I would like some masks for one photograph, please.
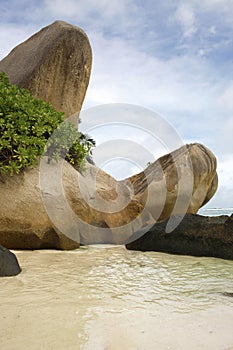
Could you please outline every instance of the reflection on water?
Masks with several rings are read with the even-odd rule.
[[[200,349],[224,350],[233,347],[233,299],[230,294],[233,290],[233,261],[210,258],[201,258],[171,255],[160,253],[127,251],[123,246],[88,246],[72,252],[46,251],[21,251],[15,252],[24,271],[18,276],[13,278],[2,278],[0,291],[1,305],[0,321],[1,349],[44,349],[125,350]]]

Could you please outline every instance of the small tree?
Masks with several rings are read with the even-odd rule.
[[[78,169],[82,165],[86,157],[90,155],[93,147],[95,144],[94,140],[81,133],[74,127],[72,123],[64,122],[64,113],[56,111],[50,104],[40,99],[34,98],[28,90],[19,88],[15,85],[11,84],[6,74],[2,72],[0,75],[0,173],[6,173],[12,175],[21,171],[29,166],[32,167],[37,164],[38,158],[45,153],[48,157],[48,161],[63,157]]]

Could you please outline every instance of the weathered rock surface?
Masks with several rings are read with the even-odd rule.
[[[145,172],[134,176],[124,181],[117,181],[105,172],[92,165],[87,163],[86,168],[82,173],[78,172],[66,162],[52,163],[48,164],[46,158],[37,169],[28,169],[21,174],[10,177],[0,176],[0,244],[12,249],[38,249],[42,248],[73,249],[78,248],[79,244],[104,243],[124,244],[131,235],[141,229],[154,224],[156,220],[161,220],[169,217],[171,213],[196,213],[199,208],[211,198],[217,188],[216,161],[212,153],[202,145],[192,144],[181,148],[161,158],[147,168]],[[186,196],[189,191],[191,196]],[[188,181],[191,176],[192,182]]]
[[[85,172],[81,174],[66,162],[58,163],[53,162],[49,164],[45,161],[40,168],[26,170],[21,174],[11,177],[1,176],[0,185],[0,242],[8,248],[21,249],[40,249],[44,248],[67,249],[74,249],[79,247],[79,243],[112,243],[120,241],[124,242],[119,228],[119,236],[114,237],[109,227],[114,227],[118,225],[127,225],[143,208],[135,201],[130,199],[129,192],[123,185],[117,186],[117,181],[107,174],[92,165],[87,164]],[[134,233],[131,226],[127,228],[130,234]],[[120,196],[116,202],[118,195]],[[140,227],[136,225],[136,229]]]
[[[195,214],[187,214],[176,228],[171,232],[165,232],[169,220],[164,220],[155,224],[154,226],[148,228],[148,230],[144,229],[143,233],[139,231],[135,232],[134,236],[130,238],[130,243],[126,244],[126,248],[131,250],[150,251],[156,251],[176,254],[214,257],[233,260],[233,214],[231,217],[227,216],[207,217]]]
[[[3,174],[0,178],[0,243],[10,249],[40,249],[44,248],[67,249],[74,249],[79,247],[79,243],[73,242],[65,236],[54,230],[43,204],[39,184],[39,168],[35,169],[29,169],[22,173],[13,177],[3,176]]]
[[[217,190],[218,183],[218,179],[216,171],[216,159],[212,152],[206,147],[198,143],[184,145],[184,146],[170,153],[165,155],[150,165],[142,172],[124,181],[128,186],[132,186],[134,190],[134,195],[138,202],[150,212],[156,221],[164,219],[176,214],[189,213],[195,213],[205,204],[210,200]]]
[[[49,102],[59,111],[64,111],[67,117],[80,111],[86,92],[90,76],[92,60],[92,53],[89,41],[85,33],[79,28],[62,21],[57,21],[52,24],[42,29],[27,40],[16,47],[0,62],[0,71],[4,71],[10,77],[10,82],[19,86],[29,89],[34,96]]]
[[[21,271],[21,269],[18,263],[18,261],[15,255],[7,249],[0,245],[0,277],[11,276],[13,276],[18,275]]]

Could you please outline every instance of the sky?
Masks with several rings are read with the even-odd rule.
[[[10,50],[39,30],[57,20],[63,20],[82,28],[89,37],[93,53],[93,63],[90,82],[83,106],[84,110],[100,105],[117,103],[135,105],[145,108],[161,116],[173,127],[184,143],[199,142],[208,147],[216,156],[218,163],[219,187],[217,193],[206,207],[233,207],[233,0],[168,0],[160,1],[146,0],[142,1],[124,0],[43,0],[39,2],[34,0],[0,0],[1,12],[0,35],[0,59],[6,56]],[[115,169],[115,175],[127,176],[143,167],[134,160],[130,161],[120,157],[115,162],[111,159],[103,164],[108,171]],[[114,135],[114,140],[124,137],[123,128],[113,126],[107,131],[103,129],[98,133],[95,129],[93,135],[98,139],[100,150],[105,142],[110,142]],[[131,141],[144,148],[150,148],[150,153],[153,148],[147,145],[149,129],[133,128],[128,134],[136,133]],[[144,161],[151,161],[150,157]]]

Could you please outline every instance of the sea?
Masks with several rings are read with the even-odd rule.
[[[33,251],[14,251],[22,268],[22,273],[15,277],[0,278],[0,350],[8,350],[137,350],[233,350],[233,261],[215,258],[174,255],[155,252],[139,252],[126,250],[124,246],[102,245],[91,245],[72,251],[41,250]],[[211,209],[200,210],[201,215],[232,215],[233,209]]]
[[[199,210],[198,214],[206,216],[215,216],[226,215],[231,216],[233,213],[233,208],[206,208],[204,207]]]

